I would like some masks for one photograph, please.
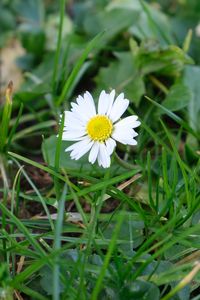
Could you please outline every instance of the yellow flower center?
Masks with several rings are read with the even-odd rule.
[[[87,124],[87,132],[91,139],[95,141],[103,142],[110,137],[113,129],[113,125],[109,118],[107,116],[103,115],[96,115],[95,117],[91,118]]]

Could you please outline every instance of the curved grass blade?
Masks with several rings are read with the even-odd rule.
[[[160,109],[164,111],[167,115],[175,121],[181,126],[184,128],[195,137],[198,139],[199,139],[199,135],[183,120],[178,116],[177,115],[166,108],[149,97],[147,96],[145,96],[145,98]]]
[[[29,231],[18,218],[11,213],[0,201],[0,208],[2,212],[10,218],[18,229],[24,234],[26,238],[29,242],[40,255],[41,256],[45,256],[45,252],[36,240],[36,239],[32,237],[32,235]]]

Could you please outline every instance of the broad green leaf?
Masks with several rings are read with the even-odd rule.
[[[117,93],[124,92],[126,97],[136,105],[139,105],[140,100],[145,91],[145,88],[143,78],[140,74],[134,62],[133,56],[128,52],[121,53],[115,53],[117,60],[111,63],[106,67],[101,67],[98,76],[97,74],[96,80],[98,87],[99,92],[103,89],[107,90],[110,89],[116,89]]]
[[[187,160],[187,161],[190,165],[192,164],[196,164],[198,162],[199,156],[197,151],[199,150],[198,140],[190,134],[188,134],[187,137],[185,145],[185,156]]]
[[[123,299],[127,299],[148,300],[159,300],[160,298],[160,292],[158,287],[152,283],[144,281],[138,280],[135,281],[127,284],[126,285],[122,291],[121,294],[123,297]]]
[[[125,255],[132,257],[134,252],[133,253],[133,249],[137,248],[142,243],[144,239],[143,234],[144,225],[143,221],[139,220],[137,216],[133,214],[129,213],[125,213],[125,218],[119,232],[118,237],[119,241],[120,240],[124,242],[119,245],[118,244],[118,249]],[[116,221],[114,222],[110,222],[103,233],[104,233],[105,238],[111,238],[114,229],[116,225]],[[115,216],[115,217],[117,221],[117,216]]]
[[[164,106],[168,109],[172,111],[176,111],[181,109],[187,106],[191,96],[191,92],[189,88],[185,85],[181,83],[179,83],[172,86],[171,87],[168,94],[162,104]]]
[[[113,1],[109,4],[107,8],[108,10],[121,9],[127,9],[134,14],[136,12],[139,17],[138,19],[129,30],[133,35],[140,39],[147,38],[153,39],[157,39],[162,45],[168,44],[174,40],[171,31],[170,21],[167,15],[162,12],[155,6],[149,5],[146,1],[142,3],[142,1],[138,0],[116,0],[118,1]]]
[[[52,270],[48,267],[46,266],[42,268],[39,273],[41,278],[39,283],[40,285],[40,289],[42,288],[47,294],[48,295],[52,295],[53,293],[53,275]],[[62,292],[64,288],[63,284],[60,283],[60,292]]]
[[[188,114],[189,122],[191,126],[195,131],[200,132],[200,121],[199,123],[200,117],[200,86],[199,82],[200,78],[200,67],[198,66],[188,66],[185,68],[184,77],[184,81],[185,85],[189,88],[190,92],[190,97],[188,107]]]
[[[22,45],[26,50],[29,53],[31,53],[37,56],[38,57],[40,57],[43,53],[45,45],[45,39],[46,39],[44,31],[38,28],[33,28],[32,25],[27,25],[22,27],[21,26],[20,33],[21,41]],[[36,42],[37,40],[37,44]]]
[[[68,172],[72,171],[76,171],[92,175],[103,175],[106,171],[106,169],[100,168],[96,163],[93,165],[88,162],[88,156],[87,154],[82,158],[77,161],[78,160],[72,160],[70,157],[69,152],[65,152],[65,149],[72,143],[63,141],[61,146],[60,161],[60,166],[61,168],[65,168]],[[56,144],[57,140],[56,136],[51,136],[51,137],[43,141],[42,148],[43,156],[50,166],[54,167],[55,154],[56,148]],[[124,172],[126,170],[113,163],[111,166],[111,173],[115,174],[120,174]]]
[[[104,30],[106,31],[104,36],[103,39],[103,43],[106,43],[116,36],[116,35],[132,25],[137,23],[138,17],[139,17],[138,12],[134,11],[130,11],[129,9],[114,9],[110,11],[106,10],[103,10],[95,14],[88,14],[84,22],[84,26],[85,30],[89,35],[93,36]]]
[[[173,264],[170,262],[170,258],[169,257],[169,261],[165,260],[163,260],[159,261],[159,262],[155,260],[146,267],[142,274],[147,276],[148,275],[155,274],[153,275],[158,275],[163,273],[167,271],[168,269],[168,271],[173,268]],[[145,260],[145,257],[144,258]]]
[[[9,30],[13,30],[15,28],[16,24],[16,22],[14,16],[11,12],[11,11],[1,6],[1,3],[0,5],[0,33],[2,36],[4,32],[5,34],[5,31]]]
[[[44,19],[44,1],[42,0],[22,0],[20,1],[16,1],[16,3],[14,3],[13,7],[17,14],[24,20],[26,20],[26,22],[29,22],[37,26],[41,26]]]
[[[191,299],[190,296],[190,288],[187,284],[183,289],[180,290],[177,294],[170,298],[172,300],[187,300]],[[172,289],[173,288],[179,283],[177,282],[173,283],[171,285]]]
[[[172,76],[180,76],[180,72],[182,72],[185,65],[188,64],[192,64],[193,60],[180,48],[178,46],[172,45],[167,46],[163,47],[157,42],[153,40],[144,39],[141,44],[137,56],[137,60],[138,66],[141,71],[143,75],[153,72],[157,72],[159,75]]]
[[[23,47],[30,53],[34,54],[37,58],[41,58],[44,51],[45,43],[45,39],[46,39],[43,27],[44,27],[44,4],[43,0],[22,0],[20,1],[16,1],[13,6],[17,14],[21,21],[18,29]]]

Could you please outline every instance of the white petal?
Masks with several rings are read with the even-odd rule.
[[[66,139],[66,141],[72,141],[70,142],[75,141],[80,141],[84,139],[86,137],[84,136],[82,137],[77,138],[79,137],[76,138],[72,138],[69,140],[70,139]],[[62,140],[65,141],[65,139]]]
[[[115,139],[122,144],[127,145],[137,145],[137,141],[135,139],[131,138],[117,138],[119,139]]]
[[[137,141],[135,139],[131,138],[122,138],[124,139],[120,138],[119,137],[118,142],[122,143],[120,144],[129,145],[137,145]]]
[[[128,140],[124,140],[124,144],[129,145],[133,145],[133,146],[137,145],[137,141],[134,139],[130,139]]]
[[[102,165],[101,156],[100,157],[100,152],[98,152],[97,161],[98,159],[98,164],[101,168]]]
[[[90,150],[94,142],[92,141],[87,137],[86,136],[83,140],[76,143],[75,143],[69,147],[65,149],[66,152],[71,151],[70,156],[72,159],[76,159],[77,160]]]
[[[127,137],[127,135],[128,135],[126,130],[126,132],[118,128],[114,128],[112,135],[112,138],[118,141],[124,139],[125,137],[125,133]]]
[[[72,159],[78,160],[79,159],[88,152],[89,152],[94,143],[94,141],[89,141],[91,142],[84,147],[80,147],[80,150],[79,148],[78,152],[74,150],[75,151],[72,151],[70,155]]]
[[[71,109],[72,111],[77,117],[78,118],[84,122],[87,122],[93,115],[89,109],[88,109],[87,105],[83,99],[83,102],[79,105],[78,105],[75,103],[72,104],[72,109]]]
[[[87,137],[85,137],[80,140],[80,141],[73,144],[67,148],[66,147],[65,152],[71,151],[75,149],[78,149],[79,145],[83,146],[86,145],[90,142],[90,139]]]
[[[94,163],[96,160],[98,155],[99,149],[99,143],[97,142],[95,142],[92,147],[90,151],[89,158],[89,162],[93,164],[94,164]]]
[[[84,94],[84,98],[86,102],[87,108],[88,109],[89,109],[91,113],[91,117],[92,116],[96,115],[96,110],[94,101],[92,96],[88,91]]]
[[[114,103],[113,104],[112,108],[110,112],[109,117],[113,122],[117,121],[123,114],[126,110],[129,104],[129,100],[125,99],[124,100],[124,95],[122,92],[116,99]]]
[[[84,103],[84,99],[80,94],[76,99],[78,105],[82,105],[80,104]]]
[[[103,90],[100,95],[99,97],[98,106],[98,114],[103,115],[105,115],[107,112],[110,102],[110,95]]]
[[[71,130],[69,131],[64,131],[62,135],[62,140],[71,141],[76,140],[78,137],[78,139],[82,137],[86,134],[85,130]]]
[[[106,114],[109,116],[112,109],[113,104],[115,96],[115,89],[114,91],[113,89],[109,95],[109,103]]]
[[[106,139],[106,143],[105,141],[106,145],[108,154],[111,155],[113,152],[116,146],[116,142],[111,138],[110,137],[107,141]]]
[[[84,130],[82,129],[86,128],[86,126],[87,122],[82,121],[79,119],[77,117],[74,113],[70,112],[69,111],[67,115],[66,113],[66,116],[64,124],[64,131],[69,130]]]
[[[69,141],[72,140],[78,140],[76,139],[86,134],[86,126],[87,122],[84,123],[77,119],[75,114],[71,112],[64,112],[67,114],[65,114],[66,116],[64,126],[62,139],[65,140]]]
[[[82,125],[80,126],[79,124],[75,123],[70,123],[72,124],[68,124],[68,125],[64,127],[64,131],[71,131],[84,130],[86,133],[86,126]]]
[[[83,118],[81,117],[80,119],[79,115],[76,114],[70,111],[65,111],[64,114],[65,112],[65,116],[64,125],[67,126],[69,125],[67,124],[79,124],[81,126],[87,122],[84,122]]]
[[[71,103],[72,109],[71,109],[73,113],[74,113],[81,119],[85,121],[86,121],[90,120],[88,119],[96,115],[96,110],[93,98],[89,92],[86,92],[83,97],[79,95],[76,100],[78,102],[76,103]]]
[[[121,128],[115,127],[113,132],[112,134],[112,138],[121,143],[127,145],[136,145],[137,143],[137,141],[133,139],[137,134],[134,130],[129,128],[125,130]]]
[[[125,129],[124,127],[115,127],[113,131],[112,136],[113,137],[115,138],[116,136],[117,135],[121,137],[121,138],[125,138],[127,139],[135,137],[138,135],[136,131],[134,129],[128,128]]]
[[[132,138],[133,138],[137,136],[138,136],[138,134],[133,128],[132,133]]]
[[[123,119],[119,121],[115,124],[115,126],[124,127],[135,128],[139,126],[140,124],[140,123],[138,120],[137,122],[138,116],[134,115],[135,116],[130,116]]]
[[[98,158],[98,161],[100,166],[102,165],[103,168],[107,168],[110,167],[110,156],[107,151],[107,149],[104,143],[100,143]]]

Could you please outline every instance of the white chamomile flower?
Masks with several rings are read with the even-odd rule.
[[[140,125],[140,123],[137,116],[130,116],[123,119],[120,119],[123,114],[126,110],[129,104],[129,100],[125,99],[122,92],[115,100],[115,90],[112,90],[110,94],[102,91],[99,98],[97,111],[93,98],[89,92],[86,92],[83,97],[79,95],[75,103],[71,103],[71,111],[65,111],[64,131],[63,132],[62,139],[68,141],[77,141],[64,151],[71,151],[70,156],[73,159],[78,160],[89,151],[89,162],[93,164],[97,160],[100,167],[109,168],[111,160],[110,157],[116,146],[116,141],[126,145],[136,145],[137,141],[134,139],[137,135],[134,129]]]

